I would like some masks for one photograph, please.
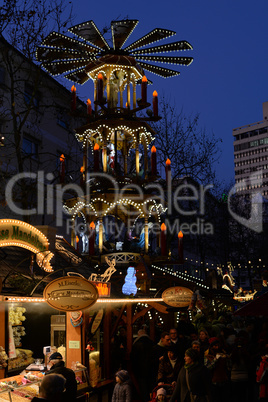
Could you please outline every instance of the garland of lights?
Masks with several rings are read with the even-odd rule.
[[[159,45],[150,48],[146,47],[152,43],[162,40],[174,35],[174,31],[157,28],[142,37],[122,50],[122,48],[126,41],[132,33],[138,23],[138,20],[111,21],[111,32],[113,44],[113,50],[108,44],[92,20],[69,28],[67,31],[76,37],[74,38],[55,32],[50,33],[43,41],[36,51],[36,59],[42,63],[43,68],[53,75],[64,74],[66,78],[82,84],[90,78],[94,79],[94,74],[102,68],[102,63],[105,63],[105,57],[109,56],[109,49],[111,55],[115,54],[119,57],[117,68],[121,68],[125,71],[130,69],[136,76],[136,81],[142,77],[142,68],[150,72],[161,76],[165,78],[179,74],[179,72],[162,67],[157,66],[142,62],[136,62],[135,57],[139,58],[139,54],[143,60],[180,65],[188,65],[192,63],[192,58],[178,57],[174,58],[161,56],[145,56],[151,53],[158,54],[176,51],[192,50],[192,46],[186,41],[181,41]],[[131,65],[123,65],[123,60],[120,66],[120,60],[125,58]],[[67,59],[73,55],[73,64]],[[107,63],[108,68],[115,65]]]

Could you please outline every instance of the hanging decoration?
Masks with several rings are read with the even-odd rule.
[[[194,310],[196,308],[200,310],[204,310],[206,307],[204,300],[197,289],[192,295],[190,305],[189,304],[188,310]]]
[[[82,311],[72,311],[70,314],[70,318],[71,324],[75,327],[76,327],[80,326],[83,322]]]
[[[134,267],[128,267],[127,271],[127,275],[126,275],[124,284],[122,288],[122,293],[126,295],[131,295],[135,296],[137,292],[136,279],[137,281],[136,275],[136,271]]]

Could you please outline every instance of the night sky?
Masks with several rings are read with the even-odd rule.
[[[151,92],[156,89],[160,97],[164,94],[177,103],[178,111],[182,108],[187,115],[200,113],[200,124],[208,132],[214,132],[216,136],[222,138],[222,155],[216,167],[218,179],[225,180],[228,184],[234,177],[233,142],[232,129],[262,120],[262,103],[268,100],[267,59],[267,26],[268,4],[267,0],[259,0],[255,2],[247,0],[183,0],[155,0],[137,0],[131,3],[125,0],[92,2],[87,0],[73,0],[74,8],[74,24],[90,20],[94,21],[100,31],[114,19],[138,19],[139,23],[127,41],[125,47],[155,28],[164,28],[176,31],[177,35],[157,43],[161,44],[186,39],[193,47],[193,51],[179,52],[175,55],[195,57],[193,63],[189,67],[164,64],[163,66],[180,71],[180,76],[165,79],[146,72],[147,77],[153,81],[153,86],[148,87],[148,101]],[[78,96],[86,101],[88,97],[93,98],[93,83],[89,82],[82,86],[78,86]]]

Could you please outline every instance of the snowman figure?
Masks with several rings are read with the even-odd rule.
[[[128,267],[127,272],[127,274],[125,278],[125,282],[122,288],[122,293],[126,295],[131,295],[135,296],[137,292],[136,281],[136,271],[134,267]]]

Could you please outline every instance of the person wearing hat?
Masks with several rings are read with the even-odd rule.
[[[132,400],[132,392],[129,374],[128,371],[124,370],[120,370],[115,374],[116,384],[113,393],[112,398],[112,402],[131,402]]]
[[[166,394],[167,394],[165,389],[163,388],[159,388],[157,391],[156,397],[156,401],[161,402],[159,401],[163,402],[166,401]]]
[[[55,374],[61,374],[66,380],[65,389],[66,387],[66,392],[64,393],[63,400],[65,402],[73,402],[76,400],[77,388],[77,382],[76,380],[74,371],[66,367],[61,354],[57,352],[56,352],[49,356],[49,362],[51,366],[50,370],[46,373],[46,375]]]
[[[175,388],[171,397],[170,402],[174,402],[177,401],[182,402],[187,401],[191,402],[197,400],[201,402],[211,402],[212,400],[210,397],[210,377],[208,369],[200,363],[199,359],[199,355],[197,351],[191,348],[186,350],[184,360],[185,360],[185,364],[181,369],[178,376]]]
[[[175,385],[176,380],[178,376],[180,370],[182,366],[181,362],[178,358],[176,346],[172,345],[167,348],[167,352],[162,356],[164,357],[160,360],[158,372],[158,383],[170,384]]]

